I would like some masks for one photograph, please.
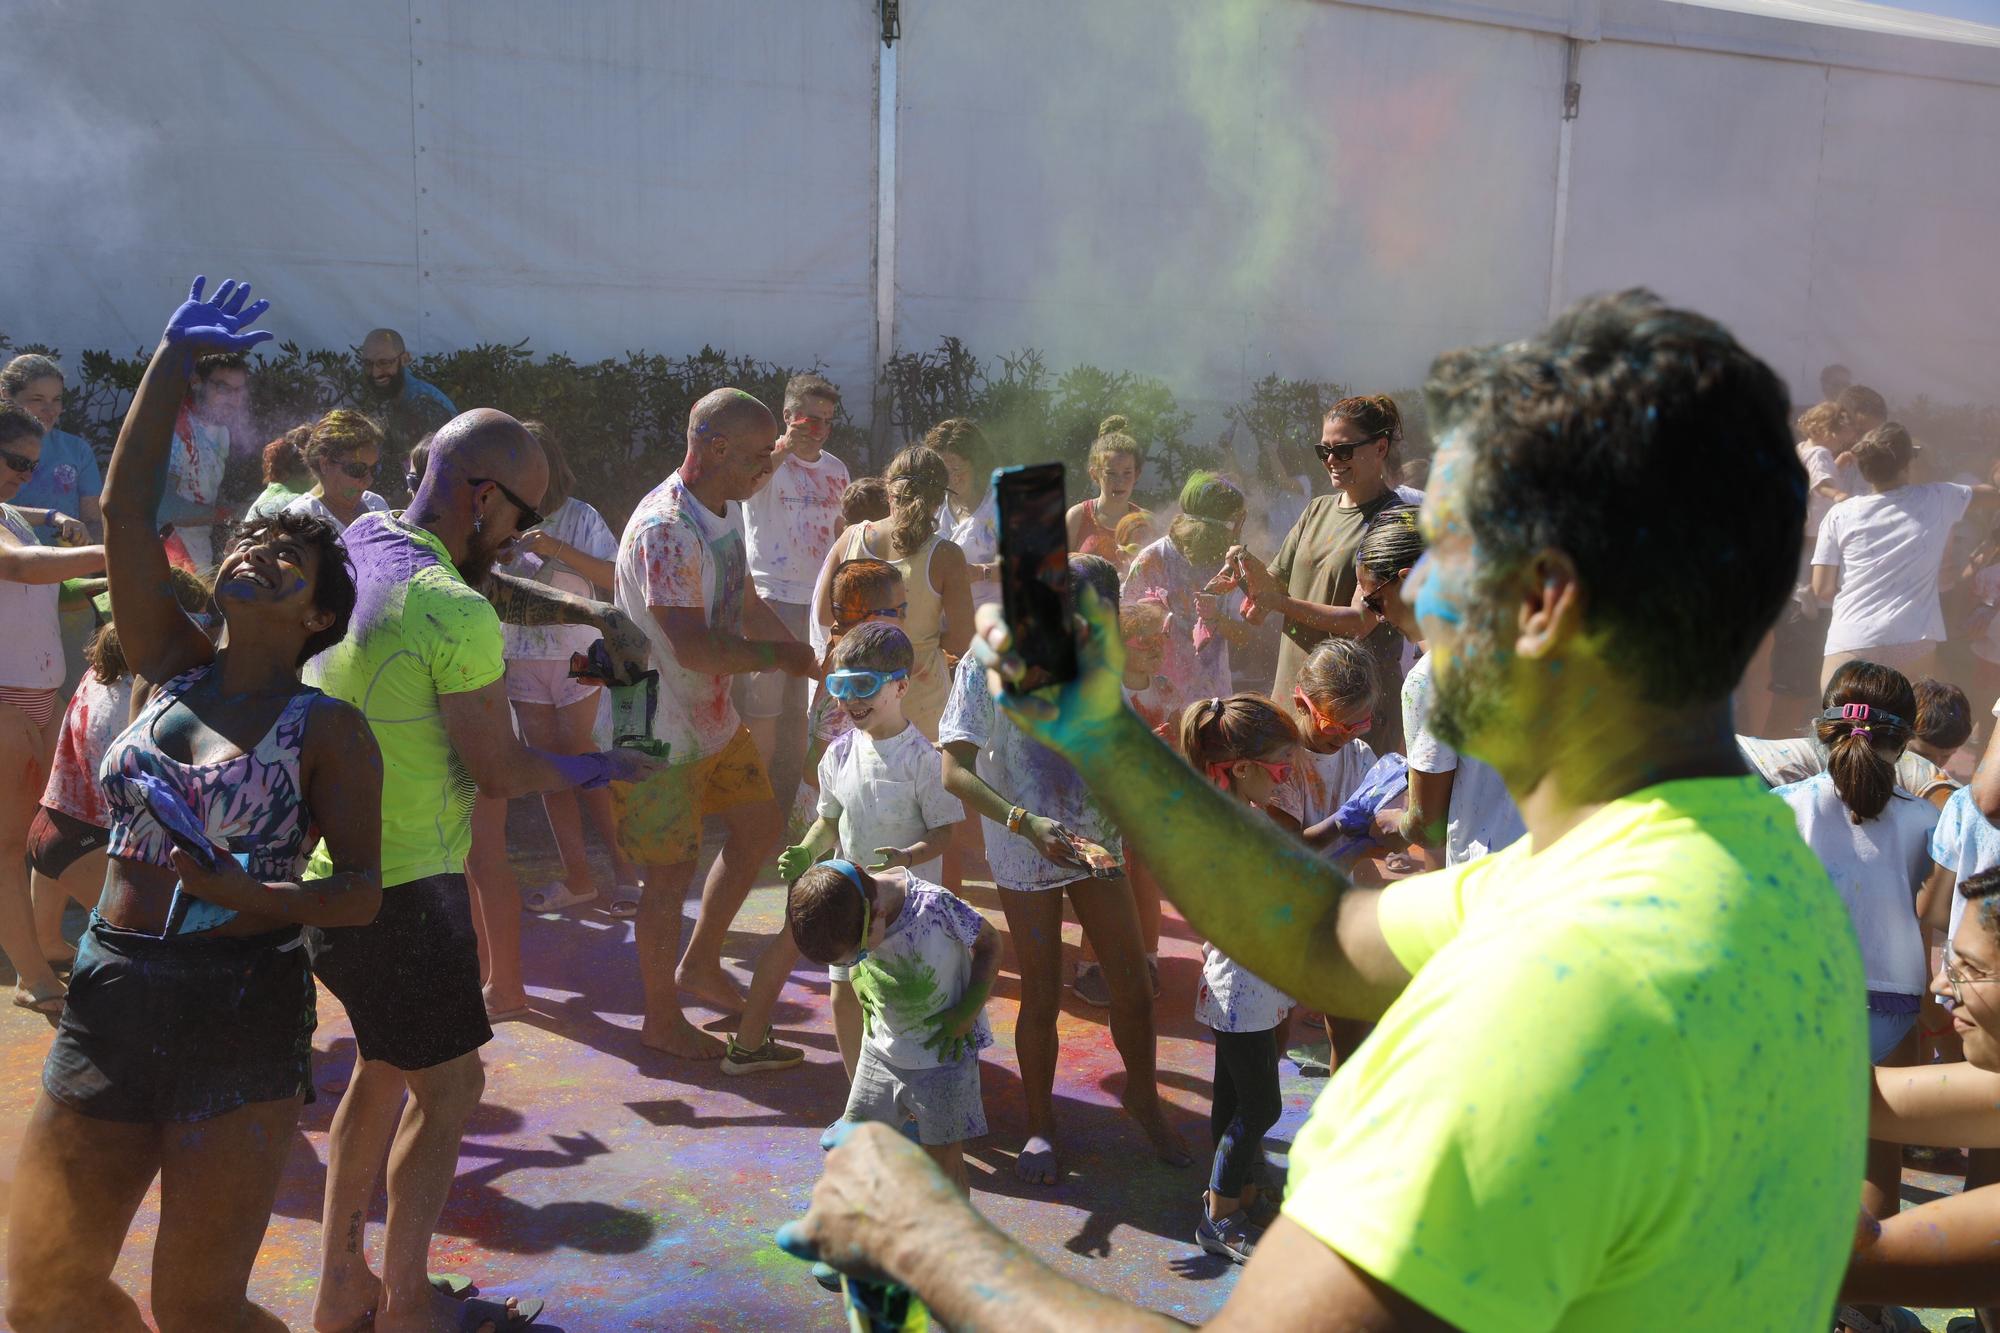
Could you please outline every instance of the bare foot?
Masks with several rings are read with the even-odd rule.
[[[1193,1159],[1184,1139],[1165,1119],[1163,1107],[1156,1096],[1139,1101],[1136,1106],[1132,1100],[1121,1099],[1124,1106],[1146,1135],[1158,1159],[1174,1167],[1186,1167]]]
[[[502,992],[488,986],[483,991],[485,1009],[490,1022],[508,1021],[526,1016],[531,1012],[528,997],[523,988],[518,987]]]
[[[1053,1186],[1058,1183],[1060,1173],[1055,1147],[1050,1139],[1041,1135],[1033,1135],[1025,1142],[1017,1155],[1015,1170],[1018,1178],[1030,1184]]]
[[[14,1006],[40,1015],[53,1027],[58,1026],[66,1001],[66,992],[58,982],[53,990],[38,996],[28,989],[19,985],[14,988],[12,1002]]]
[[[684,960],[677,969],[675,981],[678,988],[691,994],[705,1004],[727,1013],[741,1013],[747,1002],[741,986],[718,964],[707,967],[690,965]]]
[[[698,1060],[719,1060],[725,1051],[725,1043],[693,1026],[682,1015],[657,1026],[649,1024],[642,1028],[641,1041],[645,1047],[683,1059]]]
[[[318,1286],[312,1313],[312,1327],[316,1333],[348,1333],[370,1327],[382,1296],[381,1283],[373,1272],[364,1267],[350,1279],[328,1280],[323,1274]]]

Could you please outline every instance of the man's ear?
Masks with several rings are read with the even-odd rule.
[[[1519,594],[1516,652],[1525,659],[1549,659],[1557,656],[1584,631],[1585,594],[1572,559],[1564,552],[1548,548],[1529,559],[1514,582]]]

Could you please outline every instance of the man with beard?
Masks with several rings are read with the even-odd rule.
[[[1116,624],[1088,598],[1078,680],[1001,705],[1074,763],[1196,933],[1307,1007],[1378,1023],[1320,1096],[1292,1149],[1287,1194],[1215,1328],[1661,1330],[1733,1325],[1796,1329],[1826,1326],[1853,1238],[1867,1111],[1865,978],[1844,904],[1776,801],[1745,771],[1731,736],[1730,694],[1792,587],[1806,495],[1780,381],[1717,324],[1637,291],[1585,301],[1532,340],[1441,357],[1426,390],[1442,441],[1422,517],[1429,553],[1370,593],[1388,613],[1406,596],[1434,659],[1432,727],[1445,742],[1492,763],[1519,804],[1528,833],[1505,852],[1370,891],[1174,761],[1123,704]],[[917,1148],[871,1124],[831,1154],[808,1216],[780,1235],[788,1249],[907,1284],[949,1326],[1164,1328],[1174,1325],[1060,1278],[971,1212]],[[991,612],[974,650],[1013,677],[1021,670]],[[1732,484],[1686,505],[1684,478],[1727,473]]]
[[[379,328],[368,332],[358,352],[364,374],[354,405],[375,420],[384,432],[381,481],[394,486],[414,444],[457,413],[452,400],[434,385],[409,372],[412,358],[401,335],[393,329]]]
[[[804,1053],[766,1038],[754,1049],[727,1046],[688,1022],[679,999],[682,988],[724,1012],[742,1011],[745,997],[721,964],[721,945],[757,874],[782,834],[783,821],[756,745],[732,702],[733,677],[772,669],[803,678],[817,669],[811,646],[797,640],[751,585],[739,507],[770,478],[778,429],[769,408],[742,390],[724,388],[704,396],[690,412],[684,463],[636,506],[623,535],[616,560],[616,606],[644,629],[660,672],[654,738],[667,743],[669,767],[639,786],[612,788],[621,851],[643,869],[646,888],[634,927],[646,1010],[640,1040],[649,1047],[692,1060],[725,1056],[725,1073],[784,1068],[801,1062]],[[704,816],[716,816],[726,828],[724,844],[705,880],[694,930],[677,963],[683,898],[697,867]],[[791,961],[790,950],[766,950],[773,968]]]
[[[500,616],[479,589],[513,535],[534,525],[549,471],[540,445],[517,421],[493,409],[480,409],[458,416],[435,435],[425,477],[409,511],[365,514],[343,536],[354,566],[357,601],[348,637],[317,658],[324,690],[363,709],[383,753],[382,907],[371,925],[316,931],[311,942],[315,975],[342,1001],[353,1027],[359,1060],[332,1124],[314,1327],[349,1329],[372,1317],[378,1331],[456,1327],[456,1308],[427,1279],[429,1241],[450,1188],[463,1129],[485,1086],[478,1050],[490,1037],[464,868],[475,790],[500,797],[642,779],[656,764],[631,749],[569,757],[530,749],[519,740],[510,721]],[[380,1277],[367,1267],[363,1232],[387,1154],[388,1212]]]

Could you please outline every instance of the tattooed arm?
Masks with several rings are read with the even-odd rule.
[[[650,648],[640,627],[614,605],[563,592],[550,586],[491,571],[480,588],[504,623],[523,626],[579,625],[600,630],[622,679],[630,681],[649,668]]]

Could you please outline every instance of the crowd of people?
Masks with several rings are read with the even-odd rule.
[[[318,986],[346,1010],[359,1054],[330,1130],[315,1328],[514,1328],[535,1322],[540,1300],[471,1300],[426,1265],[495,1026],[530,1013],[524,919],[591,906],[632,921],[648,1048],[737,1077],[781,1077],[805,1058],[771,1023],[802,958],[823,969],[848,1088],[811,1212],[781,1238],[835,1288],[846,1271],[906,1283],[952,1327],[1149,1320],[1054,1275],[977,1217],[964,1147],[988,1133],[981,1061],[1018,1065],[1027,1130],[1012,1164],[1030,1187],[1066,1176],[1054,1094],[1064,989],[1105,1012],[1137,1143],[1172,1168],[1196,1156],[1163,1108],[1155,1055],[1163,901],[1206,941],[1192,1015],[1214,1040],[1206,1175],[1187,1195],[1193,1243],[1246,1269],[1220,1324],[1390,1328],[1902,1327],[1903,1304],[2000,1303],[1984,1254],[2000,1234],[2000,1007],[2000,745],[1963,784],[1953,767],[1995,705],[2000,538],[1976,526],[2000,489],[1940,477],[1877,393],[1830,367],[1823,401],[1794,416],[1779,380],[1717,324],[1638,292],[1586,302],[1535,339],[1440,357],[1425,393],[1437,449],[1421,491],[1397,401],[1344,397],[1319,422],[1322,471],[1268,542],[1247,537],[1262,483],[1225,471],[1159,478],[1123,416],[1104,421],[1066,523],[1081,665],[1076,681],[1028,693],[999,616],[995,453],[977,421],[946,419],[868,478],[826,449],[842,394],[821,375],[794,376],[777,408],[725,387],[692,408],[683,459],[613,531],[544,425],[449,402],[386,328],[362,341],[363,399],[280,431],[261,452],[266,489],[240,513],[216,498],[267,303],[199,281],[169,319],[106,463],[61,429],[62,367],[26,355],[0,378],[0,948],[55,1035],[16,1174],[6,1316],[19,1330],[143,1327],[111,1273],[142,1195],[163,1181],[150,1307],[162,1330],[280,1327],[246,1295],[309,1078]],[[1336,1071],[1279,1177],[1264,1155],[1292,1035],[1324,1027]],[[1902,1144],[1974,1149],[1966,1193],[1897,1215]],[[787,886],[786,927],[761,944],[746,990],[723,963],[723,943],[756,881],[775,870]],[[506,838],[509,800],[540,796],[561,878],[523,888]],[[984,1009],[1003,966],[1021,982],[1011,1052],[999,1048]],[[1684,478],[1727,469],[1737,482],[1702,506],[1676,503]],[[406,457],[406,506],[373,489],[383,462]],[[388,1218],[371,1260],[368,1203],[386,1181]],[[1005,933],[966,899],[990,880]],[[61,927],[70,900],[90,913],[73,949]],[[730,1016],[720,1038],[689,1017],[690,1005]],[[1085,942],[1065,963],[1065,911]]]

